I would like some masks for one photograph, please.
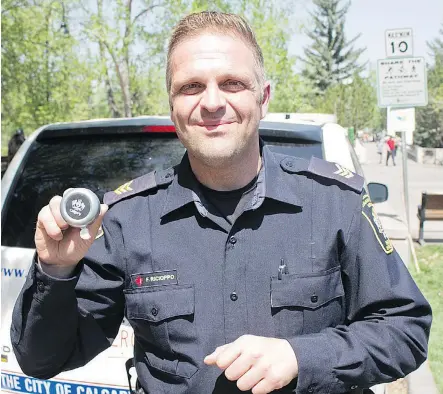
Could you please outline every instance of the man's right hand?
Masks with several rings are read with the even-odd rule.
[[[60,267],[70,267],[74,268],[84,257],[94,241],[104,216],[108,209],[107,205],[101,204],[99,217],[91,224],[88,227],[90,235],[89,239],[85,240],[80,237],[80,228],[70,227],[63,219],[60,212],[61,196],[55,196],[50,200],[49,204],[41,209],[38,216],[35,235],[35,244],[39,260],[43,263]]]

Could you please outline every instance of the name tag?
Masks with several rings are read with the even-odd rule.
[[[172,270],[168,271],[162,271],[150,273],[135,274],[131,275],[131,279],[132,287],[136,288],[145,287],[158,286],[167,285],[178,284],[177,274],[177,270]]]

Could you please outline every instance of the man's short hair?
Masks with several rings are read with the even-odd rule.
[[[240,16],[234,14],[211,11],[205,11],[203,12],[190,14],[180,20],[173,31],[168,45],[167,58],[166,81],[168,94],[170,93],[171,87],[171,55],[175,48],[183,41],[189,38],[195,37],[204,31],[211,32],[234,35],[244,41],[251,49],[253,53],[257,67],[256,74],[260,89],[264,86],[265,78],[264,64],[263,55],[260,47],[257,42],[255,35],[248,23]]]

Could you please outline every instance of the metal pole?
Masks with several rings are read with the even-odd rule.
[[[406,141],[406,133],[407,132],[403,131],[401,132],[402,138],[402,153],[403,175],[404,197],[406,216],[408,234],[410,234],[410,228],[409,205],[408,182],[407,160]]]
[[[410,229],[409,203],[408,184],[407,160],[406,141],[406,131],[401,131],[402,139],[402,157],[403,175],[404,195],[404,199],[406,215],[407,226],[408,234],[408,240],[414,262],[417,272],[421,272],[418,261],[415,251]]]

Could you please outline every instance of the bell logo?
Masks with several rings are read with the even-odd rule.
[[[81,216],[81,212],[84,210],[85,206],[85,205],[81,199],[76,199],[72,201],[72,207],[70,210],[70,212],[74,214],[74,215]]]
[[[72,203],[72,207],[74,210],[81,211],[85,208],[85,204],[83,203],[81,199],[77,199],[79,200],[73,200]]]

